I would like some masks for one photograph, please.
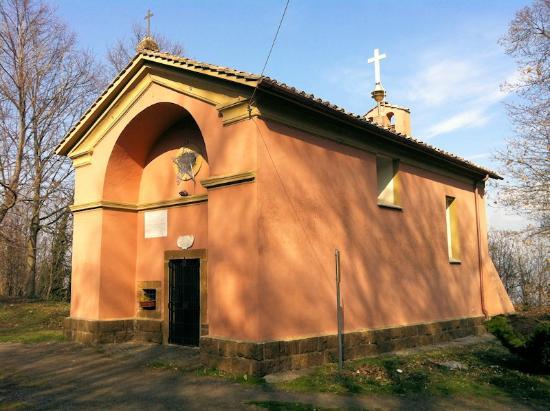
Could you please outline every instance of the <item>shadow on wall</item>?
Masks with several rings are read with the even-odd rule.
[[[103,196],[104,200],[133,204],[158,202],[177,199],[179,191],[186,190],[192,194],[199,194],[206,191],[198,184],[202,192],[195,192],[197,184],[191,181],[186,181],[176,184],[176,173],[172,162],[178,149],[188,143],[198,150],[205,160],[201,170],[202,175],[208,176],[208,158],[204,141],[196,123],[187,111],[178,105],[170,103],[158,103],[147,108],[134,117],[121,133],[110,156],[106,171]],[[141,248],[139,244],[144,241],[143,236],[137,237],[141,213],[104,210],[101,265],[101,277],[100,318],[112,318],[131,317],[135,316],[136,302],[135,290],[137,254]],[[164,244],[167,240],[175,245],[175,239],[161,239],[163,247],[149,264],[160,272],[151,269],[147,279],[163,279],[163,249],[171,248]]]
[[[172,129],[179,127],[199,128],[190,115],[184,108],[172,103],[157,103],[144,110],[132,119],[119,136],[111,154],[105,175],[103,196],[104,200],[134,203],[138,201],[142,171],[151,159],[152,151],[159,138]],[[162,146],[155,149],[160,150]]]
[[[473,189],[470,185],[401,163],[400,167],[402,210],[384,208],[377,205],[376,159],[374,155],[270,122],[262,130],[263,141],[259,140],[260,256],[262,319],[265,339],[336,332],[334,261],[334,248],[341,250],[342,296],[345,317],[345,331],[481,315],[475,210]],[[445,210],[445,195],[456,196],[459,208],[459,232],[463,255],[461,264],[450,264],[448,259]]]

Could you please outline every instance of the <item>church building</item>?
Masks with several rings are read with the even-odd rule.
[[[359,116],[274,79],[160,52],[152,37],[144,39],[138,47],[138,53],[71,130],[57,148],[57,153],[71,158],[75,170],[74,223],[71,312],[65,323],[65,335],[79,342],[114,343],[132,340],[198,346],[203,364],[232,372],[260,375],[280,370],[313,366],[338,360],[335,253],[339,251],[339,284],[344,360],[482,333],[484,318],[514,310],[488,253],[485,199],[485,181],[501,178],[493,172],[413,138],[409,109],[388,103],[380,80],[378,51],[373,59],[377,69],[373,109]]]

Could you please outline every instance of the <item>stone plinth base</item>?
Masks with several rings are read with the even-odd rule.
[[[316,366],[337,361],[338,344],[336,334],[295,340],[255,342],[238,341],[205,336],[200,339],[201,362],[206,366],[237,374],[263,375],[275,372]],[[412,325],[392,328],[375,329],[343,334],[344,360],[354,359],[419,346],[446,342],[471,335],[484,334],[483,317],[478,317]]]
[[[206,366],[237,374],[263,375],[275,372],[316,366],[337,361],[338,344],[336,335],[327,335],[300,339],[258,342],[241,341],[205,336],[200,337],[200,348],[201,362]],[[384,328],[345,333],[343,339],[344,359],[349,360],[404,349],[450,341],[457,338],[484,334],[483,317],[475,317],[389,328]],[[147,342],[162,343],[162,321],[147,319],[108,320],[101,321],[66,318],[64,322],[64,333],[67,338],[84,343],[115,343],[133,340]]]
[[[74,319],[69,317],[64,319],[64,333],[65,337],[78,342],[89,343],[115,343],[124,342],[132,340],[147,342],[162,343],[162,322],[158,320],[142,319],[108,320],[90,320]]]

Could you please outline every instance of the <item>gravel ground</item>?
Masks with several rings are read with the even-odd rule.
[[[227,410],[258,409],[249,402],[258,401],[296,402],[321,407],[337,409],[472,409],[503,408],[503,404],[480,404],[474,399],[409,399],[396,396],[348,396],[319,393],[298,393],[279,391],[272,385],[248,385],[231,382],[223,378],[199,375],[196,370],[200,368],[198,350],[184,347],[136,344],[107,345],[95,347],[66,342],[31,344],[0,344],[0,409],[41,409],[45,410],[74,409],[147,410],[182,409],[191,410],[222,409]],[[522,408],[514,406],[515,411]]]

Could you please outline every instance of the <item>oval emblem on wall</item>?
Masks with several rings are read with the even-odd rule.
[[[194,241],[194,236],[192,235],[184,235],[177,238],[177,246],[183,250],[188,249],[193,245]]]

